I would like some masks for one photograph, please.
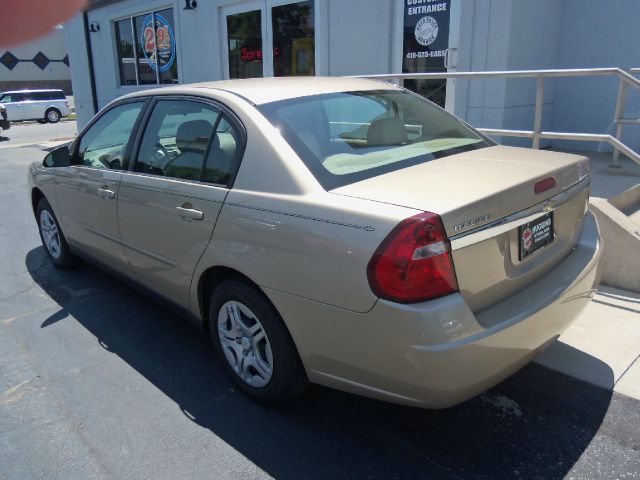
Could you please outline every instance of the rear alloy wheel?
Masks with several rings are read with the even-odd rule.
[[[50,109],[46,111],[45,117],[48,123],[56,123],[60,120],[61,116],[61,114],[57,109],[53,108]]]
[[[255,399],[272,404],[286,402],[299,395],[307,385],[308,381],[296,349],[290,336],[280,317],[261,292],[241,280],[226,280],[213,291],[210,306],[210,331],[216,352],[236,385],[244,392]]]
[[[41,238],[46,251],[55,266],[62,268],[68,268],[77,265],[77,258],[71,252],[60,228],[57,220],[47,200],[43,198],[39,201],[37,208],[36,213]]]
[[[273,356],[270,342],[263,325],[254,313],[247,306],[242,303],[233,300],[225,303],[220,309],[218,316],[218,334],[225,357],[232,369],[244,382],[253,387],[261,388],[267,385],[271,379],[273,372]]]

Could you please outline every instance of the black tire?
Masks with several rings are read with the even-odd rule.
[[[212,293],[209,312],[209,328],[215,351],[236,386],[247,395],[261,402],[271,404],[280,404],[288,402],[301,394],[308,385],[308,380],[296,348],[290,335],[281,318],[275,309],[259,290],[238,278],[233,278],[223,282]],[[226,357],[219,332],[218,315],[225,304],[229,306],[228,302],[237,302],[247,307],[255,316],[264,329],[272,354],[272,371],[270,379],[266,385],[258,387],[251,385],[241,378],[236,372]],[[227,347],[228,353],[233,351]]]
[[[37,204],[36,213],[36,219],[40,236],[45,250],[50,259],[55,266],[61,268],[71,268],[75,266],[79,263],[79,259],[71,253],[70,249],[61,229],[58,221],[50,205],[46,199],[42,198]],[[56,225],[59,243],[59,251],[54,250],[53,254],[43,232],[43,212],[47,212],[48,216],[47,219],[51,219]]]
[[[61,117],[61,113],[58,109],[54,108],[50,108],[45,112],[45,116],[46,122],[51,123],[58,123]]]

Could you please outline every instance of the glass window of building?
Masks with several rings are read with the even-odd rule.
[[[314,10],[313,0],[300,2],[278,6],[272,9],[273,52],[274,76],[313,76],[315,71],[315,43]]]
[[[116,35],[120,80],[120,85],[134,85],[167,84],[178,83],[176,40],[172,8],[120,20],[115,22]]]
[[[315,17],[314,0],[295,1],[283,4],[280,0],[264,0],[260,2],[253,2],[242,9],[242,3],[223,8],[227,37],[228,77],[232,79],[268,76],[311,76],[315,74]]]
[[[263,42],[261,26],[261,18],[262,14],[260,10],[256,10],[227,16],[228,51],[229,53],[229,75],[231,79],[262,77],[263,73]]]

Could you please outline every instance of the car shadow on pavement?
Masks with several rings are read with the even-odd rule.
[[[118,356],[177,404],[187,418],[212,432],[273,477],[289,479],[404,478],[431,478],[522,477],[561,478],[566,475],[588,446],[602,423],[611,401],[612,393],[532,363],[490,391],[459,406],[445,410],[431,411],[392,405],[314,386],[300,399],[285,407],[273,408],[254,403],[232,387],[222,367],[214,356],[207,337],[194,329],[185,321],[96,268],[85,265],[74,271],[56,270],[47,260],[43,248],[39,247],[28,252],[25,264],[33,279],[61,307],[40,325],[44,328],[70,316],[97,338],[102,346]]]

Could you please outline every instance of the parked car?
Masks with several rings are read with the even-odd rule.
[[[71,111],[69,104],[62,90],[48,89],[50,90],[29,90],[9,91],[3,92],[0,96],[0,103],[4,105],[8,114],[8,118],[11,122],[29,120],[36,120],[42,123],[57,123],[60,119],[69,115]]]
[[[423,98],[394,85],[362,79],[326,78],[282,78],[229,81],[168,87],[129,94],[106,106],[69,147],[59,148],[29,169],[30,199],[47,254],[57,267],[73,266],[77,257],[87,258],[183,310],[194,323],[210,334],[217,353],[238,388],[265,402],[283,402],[296,396],[310,382],[397,403],[436,408],[446,407],[468,399],[511,375],[557,338],[590,300],[598,280],[601,247],[597,222],[588,209],[590,177],[587,158],[575,155],[501,146]]]
[[[10,123],[8,120],[7,111],[6,113],[6,108],[0,102],[0,132],[1,134],[2,130],[6,130],[10,129]]]

